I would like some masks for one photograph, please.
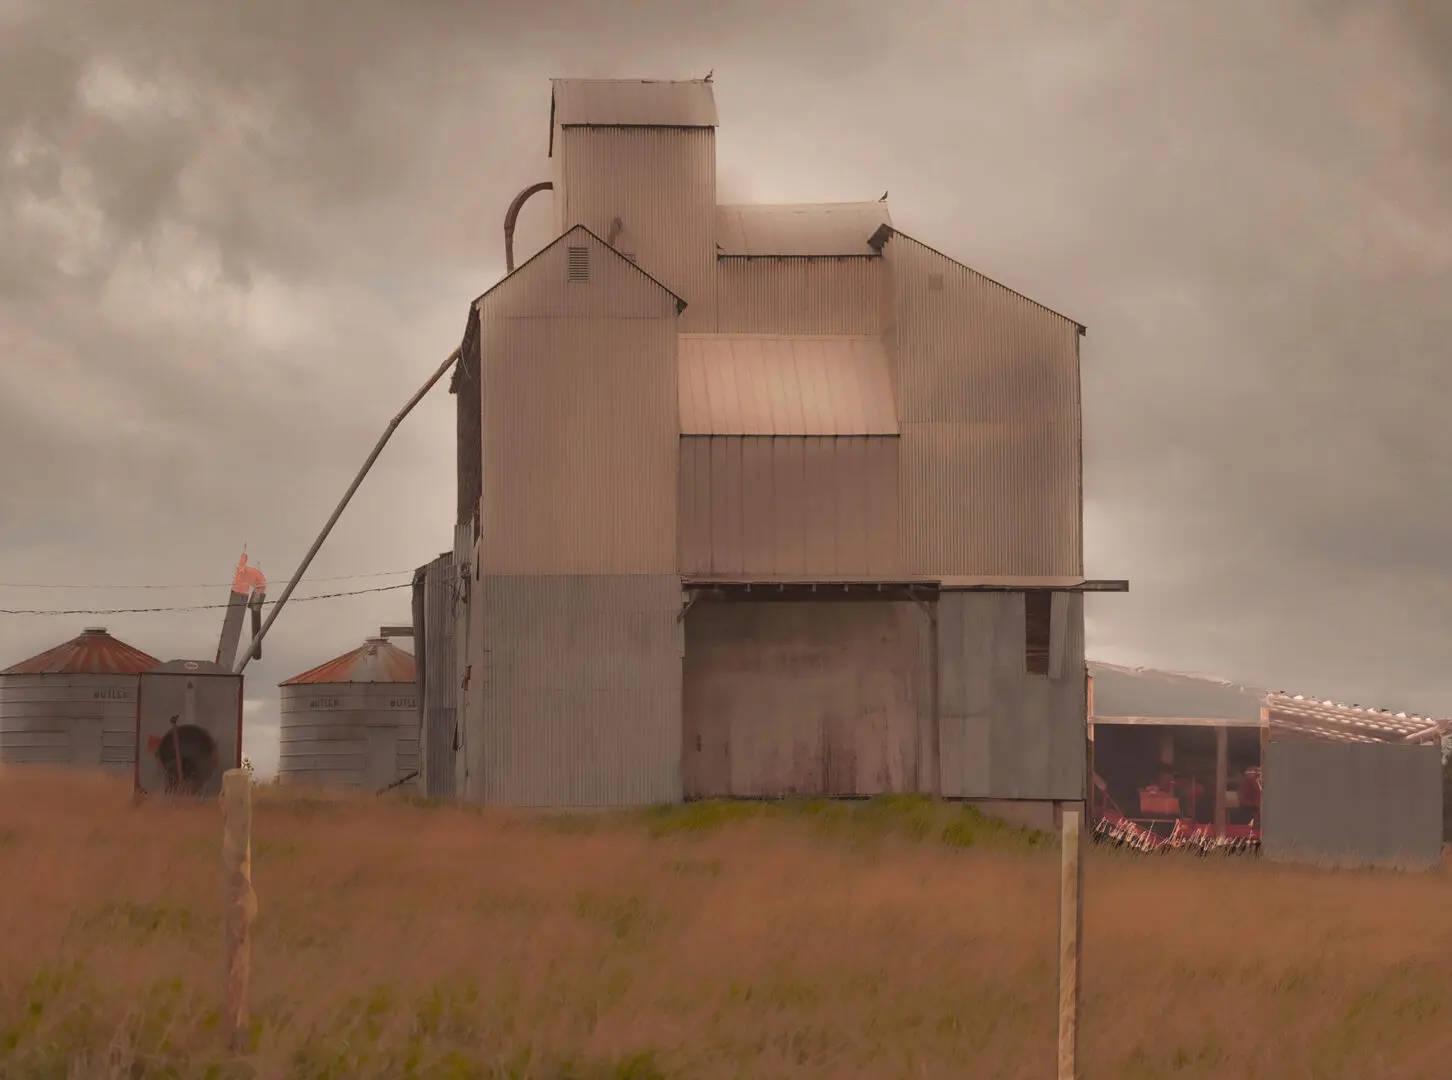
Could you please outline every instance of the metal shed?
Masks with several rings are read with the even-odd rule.
[[[281,701],[279,777],[280,782],[334,785],[380,791],[395,785],[416,790],[419,767],[418,698],[414,657],[381,636],[368,639],[358,648],[280,683]]]
[[[78,636],[0,672],[0,762],[12,764],[70,765],[128,772],[134,767],[138,675],[160,664],[160,660],[111,636],[104,627],[88,627]]]
[[[1267,690],[1200,675],[1095,663],[1089,664],[1091,763],[1097,814],[1123,814],[1138,826],[1164,833],[1186,818],[1218,835],[1250,829],[1269,857],[1344,865],[1385,864],[1404,867],[1440,865],[1442,817],[1441,741],[1452,722]]]
[[[918,790],[1033,811],[1048,825],[1056,802],[1083,800],[1086,774],[1082,591],[1122,591],[1128,583],[1087,580],[1082,569],[1079,325],[894,229],[886,202],[777,206],[716,204],[715,107],[710,82],[555,81],[552,101],[550,182],[554,204],[557,238],[472,304],[459,357],[459,530],[478,539],[467,565],[459,667],[463,795],[476,800],[534,805],[614,805],[722,795],[860,795]]]

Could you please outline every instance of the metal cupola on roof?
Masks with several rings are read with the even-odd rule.
[[[382,636],[367,638],[361,646],[280,683],[281,701],[279,780],[285,783],[306,783],[361,788],[376,792],[395,786],[415,788],[419,764],[418,705],[415,658]]]
[[[86,627],[80,635],[0,671],[0,762],[9,764],[69,765],[127,771],[134,765],[136,701],[139,674],[158,665],[158,659],[110,635],[104,627]]]

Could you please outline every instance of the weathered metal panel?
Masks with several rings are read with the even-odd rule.
[[[458,696],[456,641],[457,612],[461,588],[452,553],[445,553],[427,565],[422,581],[421,614],[415,618],[423,626],[421,708],[422,722],[420,731],[421,789],[427,798],[448,799],[455,797]]]
[[[891,279],[891,324],[886,338],[894,361],[897,404],[903,424],[905,555],[912,572],[926,574],[1011,573],[1057,575],[1082,573],[1081,426],[1078,325],[899,233],[883,250]]]
[[[899,433],[888,358],[879,339],[861,336],[701,335],[682,335],[679,340],[680,431],[684,435],[799,436],[822,435],[895,435]]]
[[[898,439],[894,437],[690,437],[680,438],[680,573],[690,576],[807,579],[894,579],[902,574],[898,532]]]
[[[717,249],[720,254],[730,256],[852,256],[875,257],[878,253],[868,242],[880,226],[891,223],[886,202],[862,203],[778,205],[761,204],[723,205],[717,207]]]
[[[99,767],[118,772],[128,771],[134,764],[138,675],[133,674],[65,675],[0,675],[0,763]]]
[[[1003,424],[1016,422],[1077,424],[1080,414],[1079,326],[1070,320],[898,232],[884,249],[893,289],[893,319],[902,414],[904,421]]]
[[[525,806],[623,806],[679,801],[681,794],[681,666],[683,647],[681,584],[675,575],[493,577],[486,574],[477,584],[476,602],[482,610],[482,648],[476,652],[481,709],[469,719],[479,727],[469,732],[471,800]]]
[[[560,160],[560,180],[554,192],[563,226],[583,225],[628,256],[688,304],[680,319],[682,332],[714,330],[715,286],[715,142],[713,130],[629,128],[565,128],[555,148]]]
[[[901,440],[903,552],[907,572],[917,575],[1003,575],[1050,577],[1082,574],[1081,513],[1078,492],[1078,426],[1047,423],[997,424],[993,423],[904,423]]]
[[[716,309],[715,330],[721,333],[877,335],[883,330],[881,294],[884,271],[882,258],[839,257],[783,258],[727,258],[715,260]]]
[[[918,673],[925,663],[919,626],[926,618],[916,604],[896,601],[779,602],[747,600],[699,602],[687,612],[682,775],[687,797],[816,795],[847,796],[912,791],[918,787],[919,737]]]
[[[1347,867],[1375,865],[1407,869],[1436,869],[1442,864],[1442,771],[1440,749],[1435,745],[1384,743],[1354,744],[1320,741],[1272,741],[1266,746],[1263,767],[1263,849],[1267,858]]]
[[[1082,595],[1073,594],[1054,606],[1054,616],[1062,620],[1062,654],[1059,677],[1028,673],[1026,667],[1024,594],[1018,593],[943,592],[938,601],[940,750],[943,795],[954,797],[1001,799],[1074,800],[1083,799],[1086,764],[1086,693]]]
[[[280,746],[278,780],[284,783],[333,785],[376,790],[418,769],[417,695],[412,682],[282,684],[280,698]],[[417,777],[402,786],[409,790],[418,789]],[[386,749],[386,760],[377,759],[381,747]],[[373,784],[376,777],[387,775],[385,783]],[[375,734],[376,729],[386,729],[387,736]]]
[[[483,447],[484,492],[481,502],[481,556],[485,575],[584,574],[658,574],[675,572],[678,477],[678,398],[677,333],[674,300],[635,269],[581,232],[565,238],[572,247],[577,239],[597,256],[589,283],[568,281],[563,242],[481,300]]]
[[[711,84],[703,80],[553,79],[552,84],[552,124],[559,128],[580,125],[609,126],[613,125],[711,128],[717,125],[717,113]]]

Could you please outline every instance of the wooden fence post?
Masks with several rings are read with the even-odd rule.
[[[1059,956],[1058,1080],[1078,1080],[1078,1044],[1080,993],[1080,971],[1082,955],[1083,899],[1084,808],[1082,804],[1064,804],[1062,811]]]
[[[251,925],[256,914],[257,905],[251,882],[252,781],[247,770],[233,769],[224,772],[221,801],[224,818],[223,851],[226,870],[225,925],[226,962],[224,1026],[232,1051],[243,1052],[248,1046]]]

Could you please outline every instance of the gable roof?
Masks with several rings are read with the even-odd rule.
[[[674,299],[678,315],[687,305],[687,301],[669,288],[588,228],[579,223],[567,228],[554,240],[517,267],[514,271],[502,278],[473,301],[475,305],[524,272],[543,255],[571,237],[581,233],[592,239],[626,265]]]
[[[713,128],[719,124],[711,84],[701,79],[680,81],[628,79],[553,79],[552,84],[549,155],[553,154],[554,133],[557,126]]]
[[[890,224],[882,224],[868,241],[875,251],[881,253],[892,238],[899,237],[924,249],[988,283],[1003,289],[1039,308],[1045,312],[1069,323],[1075,327],[1080,335],[1087,334],[1087,327],[1082,323],[998,281],[928,245]]]

